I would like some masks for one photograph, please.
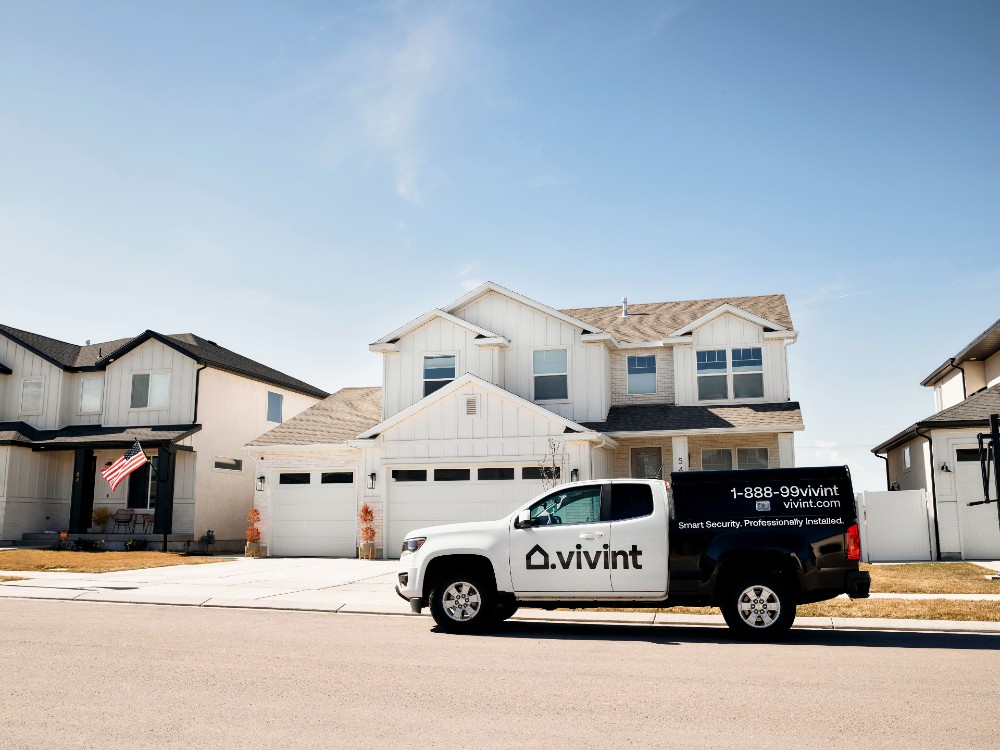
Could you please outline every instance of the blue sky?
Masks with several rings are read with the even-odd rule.
[[[802,403],[807,430],[797,437],[799,464],[848,462],[859,488],[884,488],[884,469],[867,449],[934,409],[921,379],[999,316],[994,291],[1000,284],[1000,45],[1000,5],[993,2],[684,2],[252,3],[0,2],[0,321],[72,342],[115,339],[146,329],[198,333],[330,390],[380,381],[380,360],[366,345],[433,306],[442,306],[487,279],[558,308],[750,294],[785,293],[801,337],[790,350],[792,396]]]

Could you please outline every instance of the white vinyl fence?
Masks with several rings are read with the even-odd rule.
[[[871,562],[916,561],[930,561],[934,559],[933,548],[933,524],[928,493],[923,490],[861,492],[856,495],[862,546],[863,561]]]

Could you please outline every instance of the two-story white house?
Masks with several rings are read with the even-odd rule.
[[[978,435],[988,431],[990,415],[1000,413],[1000,321],[997,321],[927,376],[920,384],[933,389],[935,413],[911,425],[871,450],[886,461],[886,476],[889,489],[924,490],[931,494],[935,543],[939,559],[1000,559],[1000,523],[996,504],[968,505],[984,499]],[[993,480],[989,478],[990,497],[995,499]]]
[[[688,469],[735,469],[794,465],[793,433],[804,428],[798,404],[789,399],[786,347],[797,338],[783,295],[557,310],[489,282],[447,306],[427,312],[369,345],[383,360],[383,387],[345,389],[247,445],[258,475],[256,503],[263,517],[262,541],[273,555],[354,555],[357,543],[356,516],[358,504],[368,502],[376,513],[377,543],[386,557],[396,557],[405,534],[414,528],[439,523],[499,518],[542,490],[542,461],[555,464],[562,481],[615,477],[657,477]]]
[[[254,492],[253,473],[244,461],[242,447],[246,441],[322,400],[328,393],[193,334],[163,335],[149,330],[134,338],[79,346],[0,324],[0,540],[19,540],[23,535],[47,531],[87,532],[95,504],[113,511],[128,507],[154,517],[155,534],[173,534],[173,540],[197,539],[211,529],[222,547],[241,544]],[[137,438],[151,461],[112,491],[99,470],[117,459]]]

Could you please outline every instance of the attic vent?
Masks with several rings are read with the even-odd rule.
[[[474,395],[465,396],[462,401],[465,415],[471,417],[478,417],[480,414],[480,396],[478,394]]]

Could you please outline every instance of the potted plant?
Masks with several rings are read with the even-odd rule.
[[[96,506],[92,512],[92,524],[96,533],[106,533],[108,524],[111,521],[112,515],[109,509],[103,506]]]
[[[375,559],[376,553],[375,541],[376,531],[372,524],[374,521],[374,512],[369,504],[365,501],[359,510],[358,517],[362,524],[360,532],[361,539],[361,543],[359,547],[359,559]]]
[[[261,519],[258,508],[252,508],[248,516],[249,525],[246,531],[246,538],[245,557],[260,558],[260,529],[255,526]]]

